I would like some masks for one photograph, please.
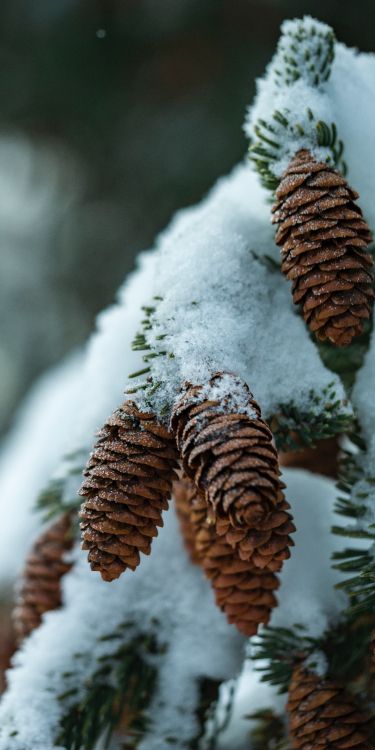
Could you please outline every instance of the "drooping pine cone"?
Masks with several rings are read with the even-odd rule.
[[[295,528],[287,511],[289,507],[283,496],[283,484],[280,480],[277,453],[272,441],[272,434],[260,415],[260,410],[246,384],[230,373],[217,373],[211,378],[207,393],[203,387],[187,384],[182,395],[174,407],[171,423],[175,433],[185,472],[204,495],[216,521],[218,534],[226,536],[227,543],[237,547],[242,560],[251,560],[259,567],[280,570],[283,561],[290,556],[289,547],[293,544],[289,535]]]
[[[73,546],[71,514],[65,514],[48,526],[46,530],[41,533],[34,544],[27,558],[25,568],[22,575],[21,584],[13,614],[13,622],[18,642],[20,642],[40,624],[43,614],[59,607],[61,603],[61,578],[70,570],[71,564],[65,561],[65,555]]]
[[[92,570],[99,571],[104,580],[111,581],[117,578],[128,568],[134,570],[140,562],[140,553],[149,554],[153,537],[157,536],[157,527],[162,525],[162,511],[167,509],[173,482],[176,478],[177,456],[173,435],[150,413],[141,413],[133,402],[127,401],[111,415],[102,429],[85,471],[86,477],[79,492],[85,498],[80,511],[83,542],[82,548],[89,551],[88,557]]]
[[[268,623],[272,609],[278,604],[274,593],[280,584],[274,573],[257,568],[251,561],[244,561],[240,559],[237,550],[232,548],[226,541],[217,535],[214,523],[207,520],[207,503],[190,480],[189,499],[191,506],[191,526],[195,534],[196,555],[206,575],[210,579],[215,595],[217,605],[225,614],[229,622],[235,625],[241,633],[249,637],[256,633],[260,624]],[[187,488],[189,480],[185,480]]]
[[[356,705],[352,696],[347,693],[343,685],[332,680],[321,677],[302,666],[297,666],[294,670],[289,688],[287,708],[289,716],[289,731],[293,746],[299,750],[314,750],[318,748],[322,750],[373,750],[374,745],[370,738],[369,719]]]
[[[303,149],[298,152],[289,165],[276,192],[276,201],[273,207],[273,223],[277,223],[276,242],[282,249],[282,271],[292,282],[293,301],[301,305],[305,321],[320,340],[328,340],[337,346],[347,346],[353,338],[362,332],[364,321],[370,317],[374,294],[372,272],[373,261],[367,247],[373,237],[359,207],[355,202],[359,196],[336,170],[325,163],[317,161],[308,150]]]
[[[175,502],[176,510],[182,536],[184,540],[185,546],[193,563],[199,563],[199,558],[196,551],[196,531],[191,520],[192,505],[197,491],[192,482],[185,476],[183,476],[173,484],[173,495]],[[206,504],[204,500],[205,509],[206,511]]]

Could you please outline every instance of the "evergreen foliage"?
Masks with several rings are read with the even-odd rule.
[[[293,401],[280,405],[279,410],[269,421],[270,426],[274,434],[277,446],[281,450],[297,450],[303,447],[313,446],[316,442],[346,432],[352,424],[352,417],[349,411],[344,411],[342,401],[337,398],[333,382],[323,389],[321,394],[311,391],[308,397],[308,403],[305,410],[297,409]]]
[[[45,522],[64,513],[78,510],[81,502],[74,485],[74,479],[82,476],[83,468],[87,453],[85,449],[82,448],[64,456],[58,477],[53,477],[39,494],[36,501],[36,510],[40,512]]]
[[[250,658],[261,664],[255,668],[262,673],[261,680],[277,687],[280,693],[287,692],[294,665],[301,660],[312,670],[321,669],[322,657],[330,677],[339,679],[345,683],[353,682],[364,675],[369,665],[370,655],[369,647],[375,622],[374,616],[360,617],[354,614],[344,616],[338,623],[333,624],[319,637],[310,637],[305,627],[297,623],[291,628],[266,626],[255,640],[254,646],[250,651]]]
[[[70,681],[73,686],[60,696],[60,701],[66,705],[66,710],[60,724],[60,733],[56,742],[69,750],[92,750],[98,740],[102,740],[104,749],[108,747],[113,733],[117,727],[125,750],[132,750],[137,747],[149,726],[150,720],[147,710],[154,691],[157,674],[154,656],[162,652],[153,635],[138,634],[126,642],[122,642],[125,632],[132,627],[132,623],[126,623],[120,632],[108,636],[108,640],[120,641],[120,647],[98,659],[91,677],[84,686],[84,692],[75,701],[75,696],[79,693],[73,673],[64,675],[65,679]]]
[[[296,24],[285,23],[282,28],[282,33],[278,44],[274,62],[274,69],[273,73],[278,86],[288,86],[302,78],[312,86],[319,86],[323,84],[329,79],[335,52],[335,39],[333,31],[330,27],[315,22],[311,19],[307,18],[301,20]]]
[[[130,374],[128,378],[137,380],[136,385],[132,388],[128,388],[126,393],[131,395],[136,393],[140,390],[146,390],[150,396],[162,384],[159,382],[153,382],[151,374],[152,370],[152,360],[157,357],[162,356],[174,356],[162,348],[156,348],[152,346],[149,340],[148,333],[155,324],[155,320],[156,304],[141,306],[144,313],[144,317],[141,322],[142,329],[136,335],[132,343],[132,350],[144,352],[143,359],[146,366]],[[157,342],[162,342],[166,337],[167,333],[162,333],[155,337]],[[156,302],[161,300],[161,297],[156,296],[152,299]]]
[[[287,729],[285,719],[274,712],[273,708],[259,710],[246,717],[255,723],[250,732],[250,737],[252,750],[291,750],[292,748],[287,735]]]
[[[333,556],[334,567],[344,573],[346,577],[338,586],[348,594],[350,603],[349,611],[355,613],[373,613],[375,604],[375,524],[369,516],[369,504],[374,496],[375,482],[375,475],[369,475],[366,460],[366,445],[359,432],[350,435],[354,450],[344,452],[341,464],[341,473],[338,485],[340,493],[336,505],[337,513],[341,515],[346,522],[342,525],[334,525],[332,532],[353,540],[353,544],[341,551],[336,552]],[[360,540],[356,545],[355,540]]]
[[[326,163],[336,168],[345,176],[347,167],[343,157],[344,144],[338,137],[337,126],[333,123],[329,124],[321,120],[316,119],[311,109],[306,110],[303,123],[293,121],[289,110],[285,109],[284,111],[275,111],[270,122],[260,118],[254,127],[254,135],[249,146],[249,157],[259,175],[262,185],[273,193],[277,188],[281,177],[275,173],[275,164],[280,158],[282,151],[282,144],[286,139],[292,144],[303,139],[309,142],[311,148],[323,147],[327,149]]]

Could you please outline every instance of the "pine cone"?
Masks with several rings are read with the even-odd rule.
[[[200,492],[204,494],[217,523],[217,530],[220,535],[226,534],[226,541],[238,548],[241,559],[253,561],[258,567],[279,570],[283,560],[290,556],[288,547],[293,545],[289,535],[295,528],[287,511],[289,507],[284,498],[282,490],[284,486],[280,480],[277,456],[277,452],[272,443],[272,434],[260,415],[260,410],[246,385],[231,374],[217,373],[210,380],[209,391],[220,394],[219,398],[206,397],[202,386],[186,385],[184,392],[174,408],[171,421],[186,474],[193,479]],[[240,393],[243,403],[240,412],[230,393]],[[221,385],[229,388],[224,394]]]
[[[86,498],[81,508],[83,549],[89,550],[88,558],[92,569],[100,572],[103,580],[112,581],[128,568],[134,570],[140,562],[140,553],[149,554],[153,537],[157,536],[157,527],[162,525],[162,511],[167,509],[173,481],[176,477],[177,457],[173,436],[158,422],[153,414],[140,412],[134,403],[127,401],[109,418],[102,429],[85,471],[86,478],[79,492]]]
[[[338,346],[347,346],[354,337],[362,332],[364,320],[370,317],[373,298],[372,257],[366,249],[372,238],[368,225],[363,218],[361,210],[355,202],[358,195],[337,171],[323,162],[318,162],[308,150],[300,150],[290,163],[276,192],[276,201],[273,207],[273,223],[277,223],[276,243],[282,248],[282,271],[292,282],[293,301],[301,305],[305,321],[320,340],[328,340]]]
[[[313,748],[336,750],[373,750],[374,745],[370,740],[369,718],[356,706],[353,698],[349,695],[340,683],[321,677],[301,666],[297,666],[294,670],[290,684],[287,708],[289,715],[289,730],[294,748],[301,750],[313,750]]]
[[[58,608],[61,603],[61,577],[71,569],[71,564],[64,560],[65,553],[71,549],[73,541],[71,531],[71,514],[66,514],[47,527],[36,540],[27,559],[13,615],[13,621],[18,643],[39,626],[44,613]]]
[[[207,520],[207,503],[190,481],[189,498],[191,505],[191,526],[194,530],[195,534],[196,555],[206,575],[210,579],[215,595],[217,605],[225,614],[229,622],[236,625],[239,631],[249,637],[256,633],[260,624],[268,623],[272,609],[278,604],[274,592],[279,587],[279,581],[273,573],[266,570],[260,570],[251,562],[241,560],[237,552],[224,540],[219,538],[215,529],[215,525]]]
[[[176,510],[180,525],[181,533],[184,540],[185,546],[193,563],[199,563],[199,558],[196,551],[195,544],[196,531],[191,520],[192,506],[196,493],[197,492],[192,482],[186,476],[182,476],[178,481],[174,482],[173,487],[173,495],[175,502]],[[205,512],[206,510],[206,504],[204,500]]]

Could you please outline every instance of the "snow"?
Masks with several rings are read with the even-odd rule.
[[[15,432],[4,449],[0,467],[0,493],[2,512],[0,555],[1,585],[13,578],[22,561],[28,539],[39,523],[31,516],[31,504],[52,472],[66,478],[65,500],[73,497],[79,478],[70,474],[71,463],[63,455],[80,449],[87,456],[97,428],[124,397],[124,388],[135,386],[128,373],[143,368],[142,354],[131,351],[131,343],[143,320],[142,304],[155,304],[149,340],[154,351],[168,352],[151,360],[153,381],[161,384],[153,395],[141,390],[134,397],[140,407],[152,408],[166,419],[184,381],[203,385],[206,396],[219,397],[227,392],[228,378],[210,388],[207,383],[214,372],[231,372],[248,384],[267,419],[291,401],[297,411],[310,408],[310,391],[322,396],[331,382],[343,414],[352,414],[339,378],[325,368],[303,322],[292,303],[289,285],[270,261],[279,261],[266,193],[246,162],[217,184],[200,205],[180,212],[156,242],[155,250],[141,256],[138,268],[121,289],[116,304],[98,318],[98,329],[87,346],[84,362],[79,357],[49,376],[29,400]],[[0,750],[60,750],[55,743],[61,716],[73,698],[59,699],[73,686],[79,688],[74,700],[84,695],[85,681],[97,668],[97,659],[118,649],[118,641],[102,639],[131,619],[135,628],[122,631],[125,644],[135,632],[152,632],[169,647],[158,658],[158,683],[151,709],[152,725],[139,750],[162,750],[168,738],[177,737],[176,748],[184,748],[196,732],[197,681],[201,676],[232,681],[240,667],[244,641],[215,607],[211,589],[200,571],[189,563],[179,537],[173,512],[168,512],[164,528],[153,544],[152,557],[144,559],[137,571],[109,584],[90,571],[85,555],[76,549],[74,569],[64,578],[64,607],[47,615],[16,656],[0,709]],[[276,626],[305,625],[308,636],[319,637],[345,606],[344,594],[333,588],[342,575],[331,568],[331,553],[342,548],[342,540],[330,532],[332,524],[343,521],[333,514],[336,492],[333,481],[293,469],[283,472],[296,525],[295,547],[281,574],[278,606],[270,623]],[[276,91],[271,65],[259,85],[257,98],[245,125],[249,132],[258,117],[268,118],[275,108],[286,109],[303,124],[309,106],[317,119],[336,122],[345,141],[350,177],[363,194],[361,203],[370,222],[375,227],[371,162],[375,100],[375,58],[338,45],[330,81],[312,90],[308,77]],[[243,717],[265,706],[283,710],[283,699],[261,682],[252,662],[246,660],[237,685],[234,717],[220,741],[222,750],[246,750],[251,723]],[[374,420],[375,337],[353,392],[353,402],[368,444],[365,471],[373,470],[375,455]],[[284,140],[275,173],[280,174],[292,152],[309,140]],[[246,410],[241,386],[232,392],[231,408]],[[315,653],[316,669],[325,672],[324,655]],[[319,158],[326,158],[327,150],[312,148]],[[352,112],[361,112],[360,124]]]
[[[274,611],[271,620],[271,625],[290,627],[297,623],[306,627],[309,636],[319,637],[329,623],[335,620],[346,603],[345,595],[333,587],[342,579],[342,575],[331,567],[331,554],[342,547],[342,539],[331,533],[331,526],[342,520],[333,510],[337,494],[335,482],[319,475],[309,476],[302,470],[290,469],[283,472],[283,479],[287,485],[287,498],[292,506],[292,512],[297,531],[293,535],[294,545],[291,558],[284,566],[280,575],[281,585],[278,593],[279,605]]]
[[[141,750],[161,750],[166,736],[178,738],[177,747],[183,748],[196,731],[194,715],[197,697],[197,679],[202,676],[218,679],[234,678],[240,666],[243,640],[214,605],[212,591],[198,568],[189,564],[177,532],[174,514],[171,510],[165,517],[166,525],[154,542],[152,556],[145,559],[135,573],[126,575],[109,585],[90,572],[83,555],[77,550],[75,569],[64,578],[64,608],[47,614],[42,625],[26,642],[15,658],[15,667],[9,674],[10,686],[0,707],[0,750],[48,750],[52,748],[60,718],[67,704],[57,698],[73,685],[79,688],[78,697],[83,693],[85,679],[96,669],[97,659],[118,647],[118,641],[99,640],[127,621],[135,622],[135,632],[155,632],[155,618],[157,637],[168,646],[165,656],[158,657],[160,667],[158,687],[152,705],[152,723],[149,733],[140,745]],[[297,524],[296,545],[292,557],[284,566],[278,597],[281,605],[274,611],[271,624],[288,626],[297,622],[305,625],[310,636],[318,636],[338,615],[343,596],[332,589],[340,574],[330,569],[330,555],[339,542],[329,531],[334,519],[333,508],[335,490],[333,481],[299,470],[288,469],[283,474],[288,486],[287,494]],[[249,721],[240,721],[241,717],[267,705],[279,710],[282,702],[269,687],[258,687],[253,663],[246,661],[236,692],[235,713],[223,748],[243,750],[238,736],[249,729]],[[134,631],[130,630],[123,640],[130,639]],[[15,730],[17,735],[8,737]]]
[[[97,659],[119,647],[118,641],[99,639],[114,632],[126,621],[134,621],[136,632],[156,632],[160,643],[167,646],[166,656],[160,656],[161,668],[158,687],[154,699],[157,710],[153,715],[152,729],[141,745],[142,750],[154,750],[165,747],[165,737],[176,735],[182,747],[196,732],[197,679],[202,676],[225,680],[239,669],[244,640],[216,608],[211,588],[199,569],[189,563],[181,542],[173,511],[167,514],[165,527],[154,542],[152,557],[146,558],[136,572],[108,585],[90,571],[83,554],[77,551],[75,568],[64,579],[64,608],[47,614],[42,625],[26,642],[15,658],[15,666],[9,674],[9,687],[0,707],[0,748],[10,750],[47,750],[54,747],[60,718],[67,704],[58,698],[74,685],[79,687],[78,697],[83,694],[85,678],[97,669]],[[134,629],[124,636],[124,642],[131,640]]]
[[[353,187],[360,192],[360,204],[371,227],[375,228],[375,207],[372,198],[374,187],[374,168],[371,161],[373,157],[373,123],[375,115],[375,55],[370,53],[361,53],[340,43],[335,44],[335,55],[329,80],[319,87],[312,86],[308,78],[302,78],[288,86],[275,86],[274,67],[281,67],[278,52],[268,67],[264,77],[257,81],[257,95],[253,104],[248,111],[245,123],[245,131],[250,138],[254,137],[254,127],[259,118],[271,122],[274,111],[288,111],[288,120],[292,123],[300,123],[305,129],[307,136],[296,137],[295,132],[292,138],[281,128],[278,137],[280,141],[280,151],[273,168],[275,175],[279,177],[285,169],[291,157],[301,148],[308,147],[318,159],[326,159],[330,154],[328,147],[318,147],[313,130],[318,120],[323,120],[329,125],[334,122],[337,126],[338,136],[344,143],[344,158],[348,168],[348,178]],[[308,120],[307,109],[312,109],[315,119],[313,124]],[[298,20],[283,25],[283,31],[290,30],[293,24],[298,25]],[[307,16],[305,23],[307,28],[312,21]]]
[[[330,479],[298,469],[286,469],[283,473],[283,479],[287,485],[286,496],[291,506],[297,530],[293,537],[295,543],[291,558],[286,562],[280,575],[281,585],[277,595],[280,604],[273,612],[270,625],[277,627],[291,627],[296,624],[304,625],[307,636],[319,637],[329,625],[336,621],[345,603],[345,595],[333,587],[341,580],[341,574],[331,568],[331,556],[334,551],[341,548],[342,541],[330,531],[332,525],[338,522],[338,517],[333,510],[336,497],[335,483]],[[220,750],[249,750],[248,737],[252,723],[245,717],[263,708],[273,708],[276,713],[283,713],[285,697],[278,694],[275,688],[261,682],[254,661],[246,659],[236,689],[234,710],[229,727],[220,739]],[[315,671],[324,672],[326,666],[323,653],[314,652]]]
[[[82,355],[78,354],[63,362],[60,366],[41,378],[33,388],[20,410],[13,429],[4,444],[0,457],[0,510],[1,514],[0,535],[0,588],[4,589],[9,587],[19,573],[24,561],[25,552],[31,543],[31,539],[40,526],[40,519],[33,509],[35,499],[44,486],[47,478],[57,467],[62,453],[68,449],[72,427],[75,422],[79,402],[77,397],[82,361]]]
[[[278,271],[269,267],[263,256],[270,254],[277,258],[269,218],[269,207],[263,202],[264,194],[249,166],[244,164],[237,167],[228,178],[221,180],[199,207],[180,213],[169,228],[158,240],[153,289],[153,296],[161,297],[153,317],[153,328],[148,333],[148,340],[155,351],[165,350],[169,354],[152,359],[152,379],[161,385],[150,399],[147,391],[141,392],[137,399],[142,407],[152,408],[161,415],[169,411],[184,381],[204,385],[215,371],[232,371],[248,384],[266,417],[278,411],[281,405],[292,401],[297,409],[307,409],[310,389],[320,394],[332,381],[344,413],[351,413],[345,402],[345,394],[339,379],[325,368],[291,300],[289,285]],[[156,337],[165,336],[161,343]]]

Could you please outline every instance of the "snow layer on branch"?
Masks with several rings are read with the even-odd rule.
[[[196,680],[202,676],[218,679],[226,679],[236,673],[240,665],[243,640],[216,607],[211,589],[200,570],[188,562],[176,524],[174,513],[169,512],[165,528],[153,545],[152,557],[144,559],[137,571],[110,584],[103,582],[98,575],[91,572],[84,555],[78,552],[76,567],[64,579],[64,608],[47,614],[41,627],[32,634],[15,658],[15,666],[9,673],[9,687],[0,707],[0,750],[56,750],[55,743],[61,717],[70,700],[59,700],[59,696],[77,685],[80,692],[71,699],[76,701],[84,692],[84,680],[98,668],[97,659],[119,648],[118,641],[99,639],[116,631],[123,622],[134,621],[137,633],[156,632],[159,642],[168,646],[155,699],[158,709],[152,714],[154,723],[149,737],[142,742],[142,750],[153,750],[166,747],[165,736],[178,736],[181,749],[197,732],[195,715],[197,695]],[[126,639],[131,640],[131,629]]]
[[[181,213],[158,241],[155,272],[154,294],[160,298],[148,338],[155,351],[165,350],[174,357],[160,356],[152,360],[152,379],[163,384],[156,391],[151,404],[160,413],[171,406],[184,380],[199,384],[206,383],[213,371],[232,371],[247,382],[266,416],[273,414],[280,405],[292,401],[298,410],[307,408],[310,389],[320,394],[329,383],[334,383],[337,399],[345,401],[344,392],[339,379],[325,368],[301,318],[293,307],[288,281],[263,256],[270,255],[277,257],[264,193],[247,164],[238,166],[230,176],[220,181],[201,206]],[[167,334],[161,342],[158,337]],[[343,411],[349,410],[342,403]]]
[[[0,535],[0,587],[4,588],[12,584],[23,565],[25,552],[29,545],[30,539],[40,525],[40,518],[32,511],[35,500],[51,473],[56,469],[62,453],[68,449],[71,430],[75,423],[79,403],[78,396],[78,389],[82,360],[81,354],[68,359],[40,379],[29,394],[19,412],[14,429],[5,441],[0,458],[0,510],[1,514]]]
[[[248,111],[244,129],[250,138],[254,137],[254,125],[260,119],[270,121],[275,110],[289,109],[288,118],[290,122],[301,123],[309,133],[311,126],[307,117],[307,108],[311,109],[314,115],[315,122],[321,119],[329,125],[336,123],[339,137],[344,142],[344,159],[348,166],[348,178],[353,187],[360,192],[360,204],[371,227],[375,228],[375,206],[372,198],[375,187],[375,156],[373,146],[373,124],[375,116],[375,54],[361,53],[340,43],[336,43],[330,78],[320,88],[314,87],[301,78],[289,86],[275,86],[274,69],[279,63],[277,55],[267,68],[264,77],[257,81],[257,95],[253,104]],[[285,132],[279,136],[281,146],[278,159],[272,168],[276,176],[280,176],[286,167],[290,158],[298,149],[306,146],[314,152],[317,158],[326,158],[330,150],[313,144],[310,138],[289,138]]]

